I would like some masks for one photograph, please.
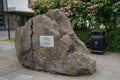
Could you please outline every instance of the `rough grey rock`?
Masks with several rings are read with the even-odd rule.
[[[68,75],[74,76],[72,75],[90,74],[94,73],[96,70],[96,62],[88,57],[87,54],[89,54],[89,52],[83,42],[78,39],[73,30],[71,26],[71,24],[67,17],[66,17],[64,13],[63,13],[58,10],[52,10],[45,14],[37,16],[31,19],[27,22],[26,22],[25,26],[18,28],[17,29],[15,35],[15,44],[17,55],[19,60],[22,65],[31,69],[38,70],[47,71],[52,73],[56,73]],[[54,36],[54,47],[46,47],[40,46],[40,41],[39,39],[41,35],[48,36]]]

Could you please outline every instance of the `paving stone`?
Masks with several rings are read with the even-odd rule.
[[[120,80],[120,71],[119,70],[117,71],[113,71],[113,72],[110,77],[110,80]]]
[[[120,80],[120,76],[113,76],[109,79],[112,80]]]
[[[33,80],[33,77],[28,75],[21,75],[19,76],[18,76],[12,79],[13,80]]]
[[[0,40],[7,38],[8,38],[8,31],[0,31]],[[13,37],[14,39],[15,30],[11,30],[10,33],[11,33],[11,37]]]
[[[8,80],[8,79],[1,77],[0,76],[0,80]]]
[[[109,80],[110,77],[112,73],[110,73],[106,71],[98,70],[99,71],[95,71],[97,72],[91,76],[92,77],[87,80]]]

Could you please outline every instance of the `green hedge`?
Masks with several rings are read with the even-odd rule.
[[[108,39],[109,41],[106,49],[108,50],[106,51],[119,52],[120,52],[120,29],[115,29],[117,30],[112,30],[108,31]]]
[[[90,48],[90,40],[89,42],[90,36],[90,32],[92,31],[88,30],[74,30],[79,39],[82,40],[87,47]]]
[[[117,30],[111,30],[107,31],[106,40],[106,44],[107,42],[106,47],[106,51],[116,52],[120,52],[120,29],[115,29]],[[89,42],[90,34],[91,30],[74,30],[76,34],[79,38],[79,39],[83,41],[88,48],[90,48],[90,40]]]
[[[50,10],[56,9],[60,9],[63,13],[64,12],[71,22],[73,26],[77,28],[81,27],[83,28],[87,28],[91,27],[100,28],[101,24],[102,25],[104,26],[106,30],[112,29],[116,29],[117,27],[115,26],[119,26],[120,28],[120,14],[119,16],[120,12],[120,4],[119,0],[37,0],[36,4],[30,7],[34,10],[34,11],[36,15],[43,14],[49,11]],[[89,22],[89,26],[88,24]]]

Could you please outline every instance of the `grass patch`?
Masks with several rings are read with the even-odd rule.
[[[14,42],[16,40],[13,38],[9,38],[11,39],[5,39],[1,41],[10,42]]]

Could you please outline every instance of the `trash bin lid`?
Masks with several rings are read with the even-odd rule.
[[[105,35],[105,30],[97,29],[92,31],[91,30],[91,35]]]

